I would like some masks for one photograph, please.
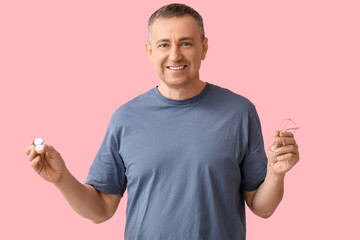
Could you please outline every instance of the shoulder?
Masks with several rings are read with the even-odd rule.
[[[110,124],[112,125],[116,125],[120,123],[124,123],[126,119],[128,122],[130,118],[131,119],[139,115],[137,114],[143,110],[140,110],[144,107],[144,103],[148,102],[152,96],[152,89],[135,97],[118,107],[112,114]]]
[[[216,101],[222,102],[224,105],[229,106],[233,109],[237,109],[242,113],[248,112],[252,115],[257,112],[254,104],[246,97],[234,92],[233,91],[223,87],[221,87],[217,85],[211,84],[212,90],[212,94]]]

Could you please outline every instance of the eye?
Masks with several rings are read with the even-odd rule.
[[[164,48],[168,46],[168,44],[164,43],[159,45],[160,48]]]
[[[184,46],[191,46],[192,44],[188,42],[184,42],[183,45]]]

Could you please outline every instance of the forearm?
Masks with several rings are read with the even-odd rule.
[[[58,183],[53,183],[61,192],[70,205],[76,212],[82,216],[91,220],[96,223],[102,222],[111,217],[107,211],[106,208],[105,202],[97,191],[92,186],[80,183],[68,170],[66,170]]]
[[[264,181],[260,186],[256,192],[254,196],[250,207],[253,212],[257,215],[266,218],[270,217],[275,211],[277,207],[281,201],[284,193],[284,182],[285,174],[279,175],[274,173],[268,169],[266,177]]]
[[[267,173],[265,180],[256,191],[248,192],[244,192],[245,199],[250,209],[257,215],[266,218],[272,215],[283,198],[284,190],[284,181],[285,175],[299,160],[299,156],[298,147],[292,133],[278,130],[275,135],[275,142],[272,146],[272,150],[269,154],[268,160]]]

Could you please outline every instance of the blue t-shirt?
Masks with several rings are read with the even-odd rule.
[[[154,239],[177,240],[192,239],[217,240],[228,239],[232,240],[245,239],[246,228],[243,192],[256,190],[266,177],[267,158],[265,153],[260,121],[254,105],[246,98],[208,82],[201,93],[189,99],[183,100],[175,100],[164,97],[156,87],[124,104],[113,113],[103,141],[90,169],[86,183],[92,185],[100,192],[122,195],[127,188],[128,198],[126,214],[125,240],[143,239],[150,240]]]

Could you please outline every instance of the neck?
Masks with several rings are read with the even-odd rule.
[[[173,87],[168,85],[162,81],[161,82],[159,87],[158,85],[158,90],[164,97],[175,100],[183,100],[191,98],[201,93],[204,88],[205,88],[206,82],[204,82],[200,80],[198,80],[193,83],[183,86],[178,87],[180,86]]]

